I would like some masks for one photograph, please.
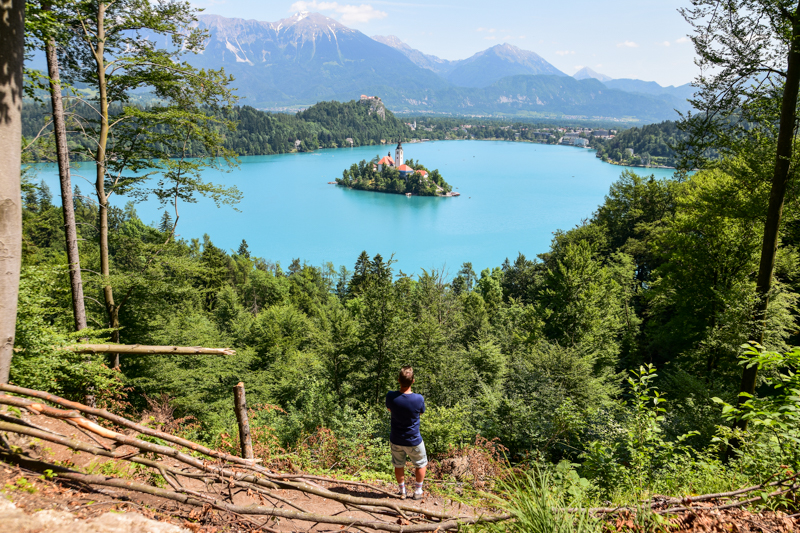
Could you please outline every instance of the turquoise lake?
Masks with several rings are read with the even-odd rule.
[[[216,183],[237,186],[244,196],[236,211],[229,207],[216,208],[212,201],[201,198],[197,204],[181,204],[177,232],[182,239],[199,238],[207,232],[214,244],[229,251],[237,249],[242,239],[246,239],[252,254],[287,266],[294,257],[317,266],[329,261],[352,268],[360,251],[396,258],[395,268],[410,274],[434,268],[455,275],[464,261],[472,261],[475,270],[500,265],[507,256],[512,261],[520,251],[530,258],[548,250],[554,230],[569,229],[592,215],[624,168],[600,162],[591,150],[570,147],[496,141],[440,141],[404,145],[404,155],[439,171],[461,196],[454,198],[411,197],[350,190],[329,184],[354,162],[395,151],[393,146],[324,150],[311,153],[242,157],[239,168],[229,173],[207,172],[203,178]],[[73,180],[87,196],[92,189],[93,164],[78,164],[73,170]],[[154,199],[136,204],[137,213],[144,222],[156,224],[161,217],[160,207]],[[37,165],[37,179],[46,181],[58,201],[58,180],[55,165]],[[671,169],[631,169],[645,175],[671,176]],[[126,197],[112,197],[115,205],[125,205]]]

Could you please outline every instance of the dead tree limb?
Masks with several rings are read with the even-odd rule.
[[[180,347],[182,346],[156,346],[133,344],[135,345],[95,344],[77,344],[65,347],[65,348],[76,353],[113,353],[133,355],[160,354],[201,355],[221,355],[230,356],[236,354],[235,350],[228,348]]]
[[[269,472],[262,467],[252,466],[246,470],[256,470],[265,477],[243,472],[241,468],[233,468],[214,464],[186,454],[169,446],[151,443],[121,434],[103,427],[82,417],[76,410],[66,411],[47,406],[24,398],[0,394],[0,404],[12,405],[55,418],[69,421],[104,438],[148,452],[172,458],[196,469],[229,479],[258,485],[267,488],[281,488],[300,491],[343,503],[354,505],[379,506],[394,510],[399,513],[403,512],[419,514],[443,520],[448,520],[460,518],[443,512],[424,508],[395,501],[377,501],[371,498],[366,498],[337,493],[321,487],[312,486],[307,483],[286,481],[280,480],[280,475]]]
[[[1,391],[37,398],[71,409],[103,418],[119,426],[132,429],[141,434],[156,437],[174,444],[212,457],[241,465],[251,465],[250,461],[206,447],[185,439],[141,425],[102,409],[91,407],[59,397],[49,393],[15,386],[7,384],[0,384]]]
[[[379,530],[401,533],[419,533],[457,528],[461,525],[495,522],[508,519],[511,515],[505,515],[486,517],[475,517],[418,525],[403,525],[392,522],[386,522],[347,517],[339,517],[300,512],[275,507],[253,506],[243,506],[226,503],[196,492],[184,489],[183,494],[133,481],[101,476],[70,473],[58,473],[57,477],[81,482],[87,485],[100,485],[140,492],[190,505],[201,506],[208,504],[217,509],[243,515],[277,516],[283,518],[308,522],[368,527]]]

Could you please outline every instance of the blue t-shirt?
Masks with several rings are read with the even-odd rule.
[[[414,393],[404,394],[398,391],[390,391],[386,397],[386,407],[391,410],[391,428],[390,439],[391,443],[401,446],[416,446],[423,442],[420,433],[420,414],[425,413],[425,402],[422,395]]]

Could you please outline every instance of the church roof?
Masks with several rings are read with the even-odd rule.
[[[414,172],[414,169],[409,166],[404,164],[398,167],[398,170],[402,172]]]
[[[378,164],[382,165],[386,164],[390,165],[394,165],[394,161],[391,157],[387,155],[382,158],[378,163]]]
[[[423,177],[428,175],[428,172],[424,170],[417,170],[417,172],[423,176]]]

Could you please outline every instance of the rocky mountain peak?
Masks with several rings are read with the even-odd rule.
[[[355,33],[355,31],[345,26],[333,19],[325,16],[319,13],[305,11],[296,13],[289,18],[283,19],[273,24],[275,31],[280,35],[287,33],[302,37],[306,40],[312,40],[322,35],[334,35],[344,33]]]
[[[597,72],[588,67],[584,67],[573,75],[574,79],[580,80],[592,78],[596,79],[602,82],[611,81],[612,78],[603,74]]]

